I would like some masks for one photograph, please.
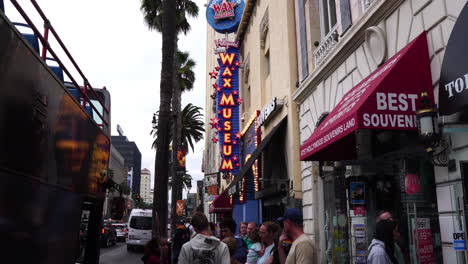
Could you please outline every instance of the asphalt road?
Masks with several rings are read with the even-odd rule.
[[[143,255],[143,251],[139,250],[127,251],[126,244],[121,242],[115,245],[108,248],[101,248],[100,253],[100,264],[142,264],[141,258]]]

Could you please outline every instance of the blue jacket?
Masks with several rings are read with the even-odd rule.
[[[241,263],[246,263],[247,256],[248,250],[247,245],[243,239],[238,237],[235,237],[237,241],[237,247],[233,257]]]

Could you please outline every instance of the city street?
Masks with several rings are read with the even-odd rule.
[[[100,260],[99,263],[102,264],[112,264],[116,263],[123,264],[135,264],[142,263],[141,258],[143,255],[143,251],[139,250],[127,251],[126,244],[121,241],[114,246],[107,248],[101,248]]]

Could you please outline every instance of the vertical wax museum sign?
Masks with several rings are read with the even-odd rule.
[[[219,121],[218,132],[219,143],[221,148],[221,155],[222,155],[220,171],[234,175],[238,174],[240,167],[240,135],[239,112],[239,105],[243,102],[239,95],[239,69],[240,65],[239,58],[239,49],[236,47],[229,47],[225,53],[220,53],[218,61],[220,65],[219,75],[217,89],[217,113]]]
[[[467,58],[468,54],[468,46],[467,48],[468,38],[467,30],[468,24],[468,4],[466,4],[459,16],[454,26],[447,45],[442,65],[439,86],[439,111],[441,115],[451,115],[465,108],[466,109],[468,105],[468,62]]]
[[[207,6],[206,13],[206,17],[208,22],[214,30],[220,33],[231,33],[236,32],[242,17],[243,12],[245,5],[244,0],[211,0]]]

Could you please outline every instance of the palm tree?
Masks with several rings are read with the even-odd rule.
[[[202,113],[201,114],[202,108],[189,103],[184,108],[179,115],[181,120],[180,144],[179,146],[184,150],[189,150],[189,147],[194,152],[194,144],[203,139],[204,127],[204,119]],[[172,188],[172,212],[176,212],[175,208],[176,201],[182,199],[182,189],[184,184],[184,176],[180,179],[181,174],[177,174],[177,161],[172,163],[173,168],[172,171],[176,173],[176,180],[178,177],[181,182],[176,184],[174,180],[174,188]],[[156,113],[153,116],[153,129],[150,134],[157,136],[155,132],[158,128]],[[172,153],[173,157],[172,158],[173,161],[177,160],[177,153],[173,148]],[[177,218],[173,213],[172,218],[171,226],[176,223]],[[172,172],[169,181],[171,186],[172,184],[173,174]],[[173,138],[173,133],[170,134],[173,146],[175,141]],[[153,144],[154,148],[157,141],[156,138]],[[175,122],[175,118],[170,120]],[[181,189],[176,189],[176,186]]]
[[[191,183],[193,178],[192,177],[192,176],[185,171],[183,175],[182,176],[182,186],[184,190],[186,190],[192,187]],[[172,178],[169,178],[168,184],[170,189],[171,187],[172,189]]]
[[[154,221],[152,233],[155,238],[162,236],[167,236],[167,207],[168,195],[167,191],[168,171],[168,158],[170,110],[170,106],[175,75],[174,68],[176,46],[177,40],[176,25],[177,5],[176,1],[166,0],[142,0],[142,4],[141,8],[145,15],[145,20],[150,30],[157,30],[162,33],[162,62],[160,92],[160,103],[158,119],[158,126],[156,147],[154,193],[153,202],[153,211],[152,215]]]
[[[194,151],[194,143],[199,142],[203,137],[204,127],[203,116],[201,112],[203,109],[190,103],[188,103],[181,112],[181,119],[182,123],[181,130],[181,147],[184,149],[188,149],[189,146],[192,151]],[[156,131],[158,130],[158,126],[157,113],[154,113],[152,122],[153,124],[153,129],[149,134],[154,135],[155,139],[152,144],[152,148],[156,148],[157,136]],[[172,143],[172,132],[169,136]],[[170,120],[173,122],[173,119]],[[172,126],[172,122],[170,125]]]
[[[175,88],[176,78],[175,74],[177,65],[174,61],[177,49],[177,35],[182,32],[186,34],[191,28],[188,22],[187,15],[194,17],[198,16],[198,7],[192,0],[141,0],[141,9],[144,15],[144,18],[150,30],[156,30],[163,33],[163,58],[161,74],[160,108],[158,116],[159,129],[157,135],[154,190],[161,190],[154,193],[153,202],[153,219],[159,218],[159,228],[162,234],[166,237],[167,231],[166,227],[167,223],[167,181],[169,176],[168,157],[169,142],[168,138],[169,130],[169,125],[170,105]],[[167,44],[172,47],[164,46],[165,37],[166,32]],[[157,232],[153,224],[153,235]],[[163,88],[163,83],[167,86],[165,91]],[[173,31],[168,33],[169,28]],[[176,92],[175,97],[180,93]],[[172,69],[165,68],[171,66]]]
[[[181,112],[181,95],[183,91],[188,91],[194,88],[195,77],[194,68],[196,64],[189,56],[188,52],[177,51],[176,56],[176,84],[172,101],[172,112],[174,120],[172,131],[173,131],[173,139],[172,143],[173,149],[172,156],[172,160],[176,160],[178,151],[180,150],[181,144],[181,131],[182,127]],[[177,174],[177,163],[173,162],[170,170],[172,178],[174,179],[174,188],[172,188],[172,220],[171,225],[172,229],[175,229],[177,221],[176,206],[176,201],[182,199],[182,182],[181,175]]]
[[[204,125],[203,116],[201,112],[203,110],[201,107],[195,106],[189,102],[184,108],[181,113],[182,126],[181,133],[181,147],[187,150],[189,146],[193,153],[194,149],[194,143],[198,142],[203,139],[203,134],[205,130]]]

